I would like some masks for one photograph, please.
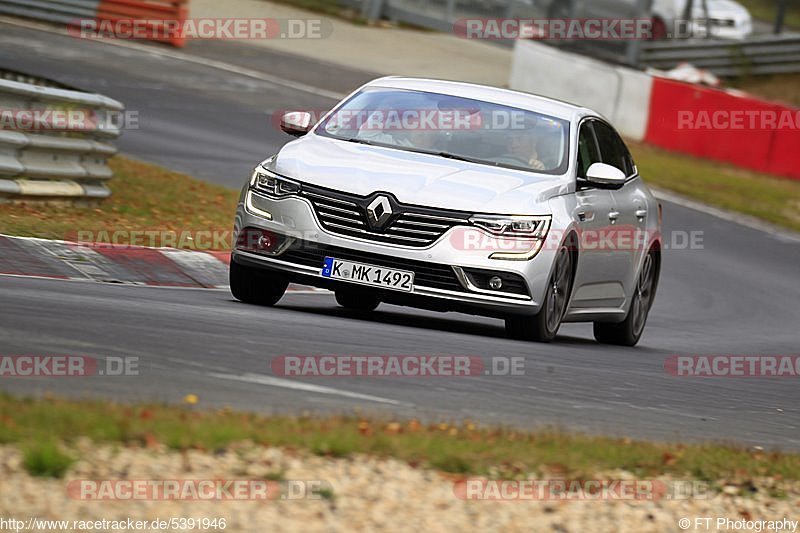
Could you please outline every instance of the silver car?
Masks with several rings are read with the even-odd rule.
[[[593,322],[597,341],[632,346],[639,341],[656,291],[661,263],[661,208],[643,182],[624,142],[606,120],[591,110],[530,94],[464,83],[388,76],[371,82],[352,93],[318,121],[305,111],[285,114],[280,127],[298,138],[257,166],[241,194],[235,221],[235,241],[230,270],[230,287],[235,299],[252,304],[275,305],[291,282],[331,289],[340,305],[359,312],[373,311],[381,302],[444,311],[457,311],[504,319],[509,337],[547,342],[553,340],[562,322]]]

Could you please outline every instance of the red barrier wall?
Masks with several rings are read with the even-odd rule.
[[[716,160],[729,162],[746,168],[800,179],[800,110],[748,97],[737,96],[718,90],[656,77],[653,83],[649,122],[645,141],[665,148]]]
[[[97,13],[96,17],[98,21],[110,21],[115,22],[120,21],[137,20],[154,21],[149,25],[154,31],[154,35],[162,35],[164,31],[157,31],[164,26],[162,21],[176,21],[185,22],[188,17],[188,0],[102,0],[97,8]],[[162,41],[177,47],[184,47],[185,39],[179,35],[173,35],[165,38],[155,38],[154,40]]]
[[[773,143],[771,156],[769,159],[769,172],[774,174],[793,177],[800,180],[800,126],[793,129],[781,129],[776,132]],[[800,115],[800,110],[794,110],[796,117]]]

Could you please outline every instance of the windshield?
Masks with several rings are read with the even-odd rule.
[[[521,109],[449,95],[396,89],[370,88],[356,94],[319,125],[314,132],[320,135],[348,141],[437,155],[476,163],[556,175],[565,173],[568,165],[569,139],[569,123],[564,120]]]

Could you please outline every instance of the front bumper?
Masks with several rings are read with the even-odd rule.
[[[490,251],[460,248],[450,234],[459,228],[453,228],[431,245],[424,247],[401,246],[334,234],[322,227],[312,206],[307,199],[296,195],[276,200],[244,189],[238,206],[235,224],[235,240],[244,228],[255,228],[269,231],[286,240],[270,255],[236,247],[232,255],[233,261],[253,267],[283,272],[291,281],[332,290],[348,286],[378,292],[383,302],[444,311],[457,311],[490,316],[530,315],[538,312],[552,263],[552,251],[544,249],[530,261],[506,261],[489,259]],[[377,288],[367,288],[344,281],[328,279],[321,275],[324,256],[415,271],[415,283],[413,291],[409,293]],[[517,280],[525,287],[516,293],[495,291],[479,287],[469,272],[493,271]]]

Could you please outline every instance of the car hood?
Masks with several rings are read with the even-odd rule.
[[[568,192],[569,180],[563,176],[551,176],[516,170],[493,167],[394,149],[365,145],[326,138],[312,134],[286,145],[267,167],[277,173],[298,181],[364,196],[377,192],[391,192],[400,203],[480,213],[513,214],[547,214],[547,199]]]

